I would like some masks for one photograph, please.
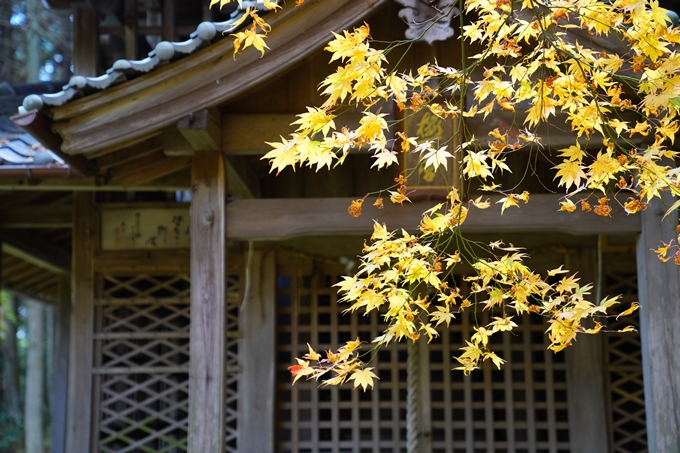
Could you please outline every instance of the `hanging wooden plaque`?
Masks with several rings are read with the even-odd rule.
[[[102,250],[162,249],[175,248],[190,248],[189,224],[190,226],[189,211],[187,207],[164,209],[145,208],[137,209],[132,208],[108,209],[102,211]]]

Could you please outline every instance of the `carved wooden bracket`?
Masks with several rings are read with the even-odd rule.
[[[458,10],[454,5],[453,0],[395,0],[406,7],[399,11],[399,17],[405,20],[409,28],[406,30],[405,35],[407,39],[416,39],[425,41],[430,44],[436,41],[443,41],[449,39],[454,35],[454,31],[450,24],[451,18],[458,14]]]

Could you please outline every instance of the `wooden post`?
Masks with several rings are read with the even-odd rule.
[[[44,379],[45,375],[44,356],[44,308],[42,303],[27,298],[24,302],[29,311],[27,324],[28,342],[26,364],[26,392],[24,410],[25,453],[39,453],[43,451],[43,417],[42,408],[44,396]]]
[[[73,41],[75,44],[73,52],[73,57],[75,74],[83,76],[97,76],[99,54],[98,43],[98,17],[96,11],[90,7],[79,7],[74,9]]]
[[[138,36],[137,31],[137,0],[124,0],[124,26],[125,48],[125,59],[134,60],[138,58],[137,53],[137,40]]]
[[[165,0],[163,3],[163,39],[170,42],[175,41],[175,10],[176,12],[175,0]]]
[[[243,453],[257,453],[274,451],[274,412],[275,390],[275,327],[276,306],[275,293],[275,252],[266,253],[254,251],[251,263],[251,288],[248,299],[243,301],[242,311],[239,316],[240,330],[243,334],[240,350],[240,360],[242,368],[242,377],[239,391],[240,401],[239,451]]]
[[[431,420],[430,375],[430,369],[429,350],[428,345],[425,339],[420,339],[415,345],[419,350],[419,387],[418,391],[419,413],[418,422],[419,444],[419,452],[424,453],[432,453],[432,424]]]
[[[640,306],[640,331],[642,347],[643,371],[647,425],[648,451],[652,453],[680,453],[680,419],[678,405],[680,401],[680,359],[677,354],[680,347],[680,333],[676,325],[680,317],[680,304],[677,299],[680,292],[680,268],[671,263],[662,263],[651,250],[659,247],[662,240],[666,242],[676,238],[678,221],[677,211],[662,220],[665,208],[659,200],[654,200],[642,215],[642,230],[637,243],[638,289]],[[666,207],[671,205],[674,200],[667,195],[664,199]]]
[[[602,335],[583,335],[578,336],[577,341],[566,350],[568,411],[571,451],[576,452],[591,453],[608,452],[607,419],[603,367],[604,366]],[[581,284],[594,283],[598,281],[597,268],[597,251],[593,249],[583,249],[576,252],[576,256],[568,255],[566,266],[571,272],[578,272]],[[594,286],[589,300],[596,304],[600,301],[594,300],[596,291]]]
[[[223,158],[220,151],[198,151],[194,157],[192,168],[191,237],[191,310],[190,352],[188,452],[194,453],[220,452],[224,450],[226,402],[225,398],[226,356],[225,352],[226,338],[225,261],[225,188],[226,182]]]
[[[67,414],[66,410],[68,382],[69,332],[69,325],[71,313],[71,294],[70,275],[59,275],[59,296],[55,310],[54,323],[55,321],[54,336],[53,362],[53,371],[51,417],[52,436],[51,453],[65,453],[66,421]]]
[[[72,279],[72,299],[73,307],[70,324],[70,343],[68,372],[67,417],[66,451],[70,453],[89,453],[92,415],[92,378],[91,373],[93,357],[93,308],[94,286],[93,253],[95,246],[96,229],[94,196],[93,192],[75,192],[74,197]]]

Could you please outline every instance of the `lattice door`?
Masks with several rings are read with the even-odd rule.
[[[352,391],[351,386],[319,388],[316,382],[300,381],[291,387],[290,374],[287,369],[294,357],[300,357],[307,352],[306,343],[314,344],[318,350],[331,349],[359,336],[364,339],[372,338],[381,331],[376,312],[367,317],[354,314],[341,315],[335,288],[330,287],[339,281],[343,269],[326,269],[311,276],[302,277],[296,268],[281,270],[277,279],[278,331],[278,429],[279,453],[363,453],[367,452],[394,453],[405,451],[406,345],[402,343],[381,351],[371,364],[380,378],[374,391]]]
[[[189,279],[187,275],[160,276],[142,275],[127,276],[99,275],[98,296],[96,300],[95,347],[95,394],[99,393],[98,403],[99,417],[96,438],[97,452],[185,452],[187,436],[189,334]]]
[[[95,451],[123,453],[128,452],[180,453],[187,451],[190,300],[190,281],[188,275],[121,275],[99,274],[95,316],[95,351],[94,386],[96,410],[99,414],[95,429]],[[227,369],[229,373],[227,379],[226,452],[236,452],[238,445],[238,333],[238,302],[240,290],[239,273],[233,272],[226,277],[228,313]]]
[[[640,335],[634,333],[611,333],[606,336],[607,353],[606,376],[609,397],[611,444],[613,453],[647,453],[647,436]],[[611,262],[605,262],[605,294],[621,294],[623,303],[616,307],[622,311],[628,308],[631,302],[637,300],[637,274],[635,268],[623,269],[614,267]],[[639,311],[632,315],[609,323],[608,328],[619,329],[632,325],[639,329]],[[616,259],[617,262],[635,263],[634,256],[629,256],[625,259]]]
[[[380,350],[371,364],[380,378],[372,392],[352,391],[351,386],[319,388],[316,382],[299,381],[291,388],[291,378],[287,368],[294,358],[306,354],[306,343],[314,344],[317,350],[334,348],[358,335],[363,339],[371,339],[383,329],[375,312],[369,316],[341,314],[342,307],[337,304],[336,290],[332,286],[344,272],[340,269],[317,269],[304,277],[298,268],[280,269],[277,283],[278,327],[278,438],[279,452],[388,453],[405,452],[406,424],[406,345],[402,343]],[[430,344],[431,410],[433,453],[506,453],[565,453],[569,451],[565,357],[546,350],[545,325],[542,318],[527,318],[522,325],[522,334],[498,336],[493,347],[509,361],[501,372],[487,365],[469,377],[451,369],[455,366],[453,356],[466,338],[472,334],[473,318],[469,315],[459,317],[441,337]]]
[[[489,347],[508,361],[501,370],[486,361],[481,369],[466,377],[458,370],[451,371],[458,364],[452,356],[460,354],[458,347],[473,334],[474,318],[471,312],[450,323],[451,327],[441,332],[441,336],[430,344],[431,393],[433,453],[569,453],[569,433],[567,408],[566,367],[563,353],[554,354],[546,349],[548,343],[544,334],[546,328],[544,319],[539,316],[516,318],[520,328],[517,334],[493,335]],[[488,313],[478,314],[480,326],[488,322]]]

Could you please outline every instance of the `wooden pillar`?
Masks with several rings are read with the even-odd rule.
[[[680,268],[671,262],[663,263],[651,250],[659,247],[662,240],[666,242],[676,238],[678,221],[677,211],[662,220],[665,208],[659,200],[654,200],[642,214],[642,231],[637,243],[638,293],[640,305],[640,331],[642,347],[643,373],[647,426],[648,449],[649,453],[680,453],[680,358],[677,353],[680,348],[680,332],[676,326],[680,317]],[[666,207],[671,205],[674,200],[667,195],[664,199]]]
[[[75,192],[73,206],[73,244],[71,284],[72,291],[72,312],[70,322],[70,341],[68,375],[66,451],[70,453],[90,453],[90,440],[92,415],[92,381],[93,343],[92,339],[93,329],[93,307],[94,285],[93,253],[95,246],[96,230],[94,192]]]
[[[98,17],[96,12],[93,8],[83,7],[78,7],[74,9],[73,40],[74,44],[73,57],[75,74],[85,76],[96,76],[98,71],[99,46],[98,45]]]
[[[53,366],[52,383],[51,420],[52,438],[51,453],[65,453],[65,449],[67,406],[69,345],[69,330],[71,311],[71,284],[69,275],[60,275],[58,282],[59,293],[54,318],[55,327],[54,331]]]
[[[124,27],[125,49],[125,59],[134,60],[138,58],[137,53],[137,40],[138,36],[137,29],[138,22],[137,15],[137,0],[124,0]]]
[[[175,4],[175,0],[164,0],[163,5],[163,39],[170,42],[175,41],[175,13],[176,9]]]
[[[223,158],[220,150],[196,151],[192,166],[191,239],[191,307],[189,399],[189,453],[223,452],[224,448],[225,432],[226,322],[225,275],[225,175]]]
[[[411,453],[432,453],[432,439],[431,416],[429,352],[426,341],[422,339],[414,343],[408,339],[407,384],[406,419],[406,452]]]
[[[255,251],[251,260],[251,277],[250,292],[239,316],[240,330],[243,334],[239,352],[242,371],[242,377],[239,391],[240,401],[239,451],[245,453],[274,452],[274,412],[275,390],[275,321],[276,311],[275,288],[275,255],[273,251],[266,253]]]
[[[566,349],[568,412],[571,451],[582,453],[597,453],[609,451],[607,431],[607,419],[604,376],[603,335],[584,335],[579,335],[574,345]],[[582,249],[567,256],[567,268],[573,272],[578,272],[581,284],[594,283],[598,282],[597,267],[597,249]],[[595,286],[591,292],[591,301],[596,304],[600,302],[594,300],[596,292]]]
[[[43,446],[44,433],[43,426],[43,416],[42,407],[44,399],[44,383],[45,373],[44,350],[44,323],[45,311],[42,303],[31,299],[25,299],[24,303],[29,311],[27,323],[28,344],[26,358],[26,375],[24,409],[24,415],[25,453],[40,453],[44,451]]]

